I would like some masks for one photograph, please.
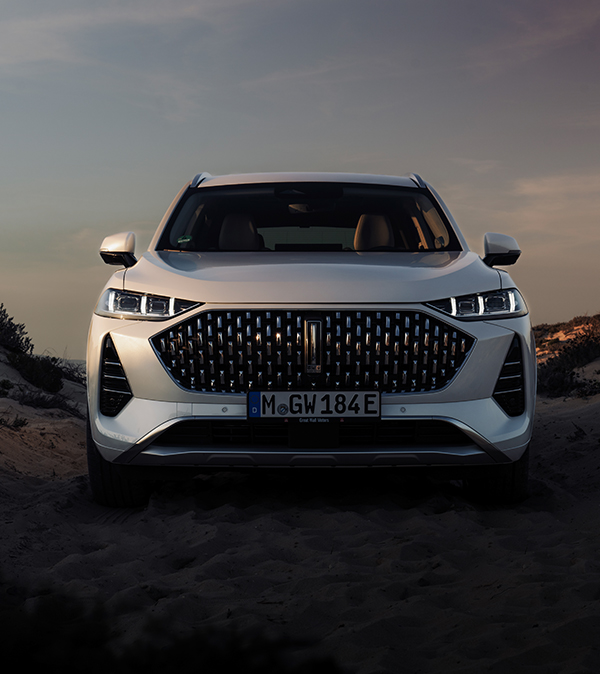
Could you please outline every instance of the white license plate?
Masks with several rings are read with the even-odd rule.
[[[248,397],[248,418],[357,418],[361,417],[378,418],[380,414],[380,393],[372,391],[311,391],[279,392],[249,392]]]

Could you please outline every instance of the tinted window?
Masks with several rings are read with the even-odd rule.
[[[310,251],[389,251],[394,252],[459,251],[461,247],[449,223],[424,191],[351,185],[298,183],[289,184],[190,189],[172,216],[160,241],[159,249],[206,251],[254,250],[273,251],[305,250]]]

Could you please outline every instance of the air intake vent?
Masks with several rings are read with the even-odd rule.
[[[101,371],[100,412],[106,416],[114,417],[121,411],[132,397],[132,393],[123,368],[111,338],[107,335],[104,342],[102,354]]]
[[[517,336],[515,335],[501,371],[494,392],[493,397],[507,414],[512,417],[521,415],[525,410],[524,377],[523,370],[523,362],[520,342]]]
[[[181,386],[189,390],[244,393],[250,390],[376,390],[389,393],[407,393],[440,390],[452,380],[464,362],[475,341],[473,337],[423,312],[407,311],[250,311],[236,310],[203,312],[153,337],[151,341],[164,366]]]
[[[269,451],[269,447],[294,446],[294,441],[298,431],[298,426],[292,423],[284,423],[279,420],[272,422],[197,420],[187,420],[172,426],[153,442],[154,446],[167,447],[187,447],[194,448],[232,446],[252,448],[258,448],[262,451]],[[337,424],[334,446],[342,448],[348,448],[364,446],[375,447],[403,447],[464,446],[471,445],[472,441],[461,431],[450,423],[436,420],[385,420],[376,422],[369,421],[354,423],[350,421]]]

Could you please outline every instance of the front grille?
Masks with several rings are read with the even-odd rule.
[[[378,390],[388,393],[408,393],[439,390],[448,384],[460,369],[475,341],[473,337],[426,313],[413,311],[315,311],[301,310],[250,311],[236,310],[203,312],[153,337],[151,341],[163,364],[177,382],[185,389],[210,392],[243,393],[249,390]]]
[[[447,422],[436,420],[419,420],[347,421],[328,424],[333,432],[329,434],[325,446],[321,441],[322,426],[318,431],[306,428],[306,424],[287,423],[282,420],[256,422],[237,420],[188,420],[175,424],[153,442],[154,446],[196,448],[211,447],[253,447],[266,451],[271,447],[309,448],[348,448],[364,446],[373,447],[391,447],[464,446],[472,445],[472,441],[458,428]]]

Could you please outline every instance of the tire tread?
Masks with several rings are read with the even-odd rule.
[[[127,467],[118,467],[103,458],[93,440],[90,424],[88,419],[86,436],[88,472],[92,495],[95,502],[108,507],[123,508],[139,507],[147,504],[150,492],[149,484],[127,477],[125,472]]]

